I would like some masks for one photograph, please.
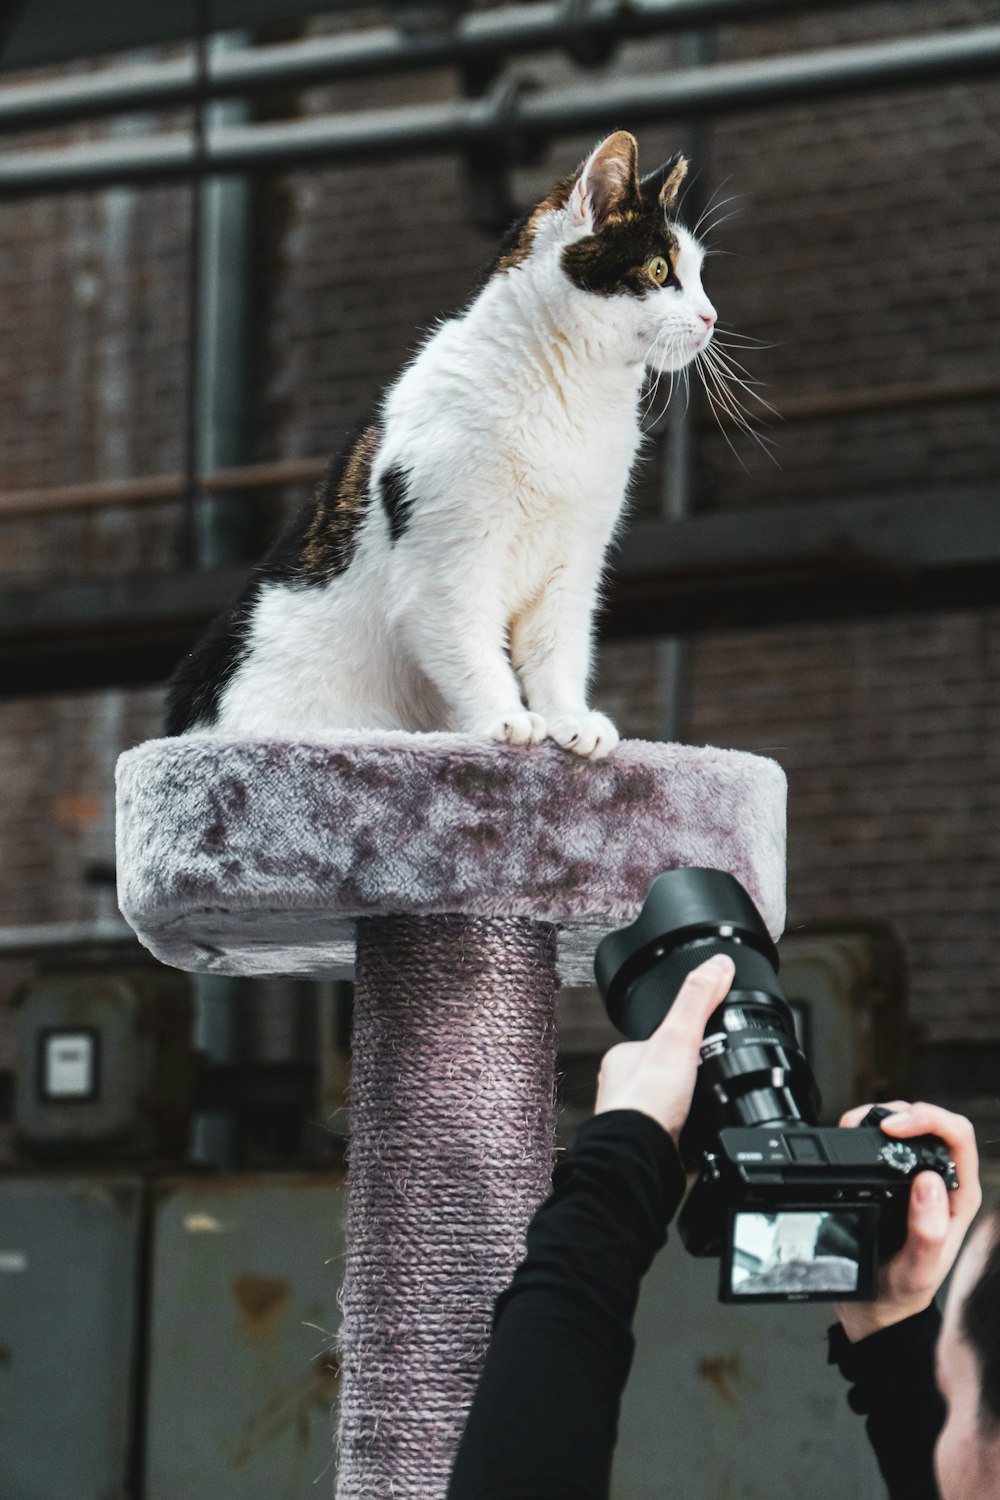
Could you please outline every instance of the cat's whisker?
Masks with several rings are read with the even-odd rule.
[[[778,346],[765,344],[744,344],[731,342],[727,336],[713,335],[712,344],[724,350],[731,356],[741,355],[745,353],[755,353],[761,350],[769,350]]]
[[[765,388],[765,383],[751,378],[745,378],[738,371],[743,367],[737,367],[717,348],[709,357],[724,374],[727,379],[744,390],[746,394],[771,411],[774,416],[780,415],[775,408],[760,394],[756,387]]]
[[[726,349],[728,357],[732,364],[749,377],[750,373],[742,364],[737,356],[737,350],[739,354],[751,351],[741,345],[730,345],[726,339],[717,339],[713,337],[711,345],[717,349],[722,348]]]
[[[700,360],[696,360],[695,365],[705,391],[711,409],[723,437],[737,461],[744,470],[748,472],[746,465],[734,446],[727,432],[719,411],[717,403],[707,383],[704,370],[701,365]]]
[[[716,392],[721,403],[734,421],[748,433],[752,433],[752,429],[743,412],[729,390],[718,370],[710,361],[705,360],[703,367]]]
[[[724,335],[727,340],[735,339],[741,341],[748,346],[770,349],[781,346],[776,342],[767,342],[746,334],[722,324],[717,323],[713,337],[713,342],[718,341],[720,334]]]
[[[721,420],[720,413],[724,414],[748,435],[776,466],[780,467],[768,441],[742,418],[742,414],[733,407],[722,388],[717,385],[711,371],[708,371],[709,377],[715,387],[715,398],[712,404],[717,407],[716,415],[720,428],[726,437],[725,425]],[[733,448],[731,441],[728,445]],[[709,391],[710,398],[713,392]]]
[[[673,394],[676,370],[672,368],[666,372],[661,365],[657,370],[657,374],[648,394],[641,415],[644,423],[654,405],[660,382],[664,373],[670,374],[669,387],[663,407],[648,424],[651,430],[658,424],[668,407]],[[654,366],[661,355],[670,356],[674,354],[678,336],[676,330],[667,329],[662,331],[657,337],[647,358]]]
[[[731,179],[732,174],[728,174],[715,188],[703,208],[697,222],[690,233],[697,236],[700,227],[708,215],[716,209],[725,208],[729,203],[736,202],[740,196],[739,194],[730,195],[727,199],[717,203],[718,194],[722,191]]]
[[[679,376],[683,378],[686,390],[688,379],[688,368],[686,364],[682,364],[678,369],[670,369],[670,389],[661,415],[665,414],[673,395],[676,378]],[[667,351],[671,356],[677,353],[678,336],[676,332],[671,335]]]
[[[781,415],[775,407],[752,387],[763,383],[755,380],[742,378],[736,371],[745,369],[736,359],[728,358],[717,350],[710,356],[726,373],[731,381],[743,388],[747,394],[763,406],[776,417],[780,419]]]
[[[655,373],[640,414],[640,421],[645,424],[649,413],[655,401],[656,394],[663,371],[656,366],[656,359],[658,355],[660,343],[665,334],[661,332],[657,336],[647,357],[647,363],[654,366]],[[656,418],[653,423],[647,424],[651,427],[655,425]]]
[[[694,173],[689,174],[682,188],[680,196],[676,205],[673,211],[674,217],[680,217],[682,212],[686,197],[697,181],[699,181],[702,175],[703,169],[698,169]]]
[[[776,464],[780,467],[771,449],[772,443],[755,429],[748,419],[728,381],[724,372],[712,359],[706,357],[704,361],[705,370],[717,392],[719,400],[731,417]],[[707,355],[708,351],[703,349],[700,356]]]
[[[732,418],[759,446],[771,456],[772,441],[764,436],[748,419],[747,415],[736,399],[734,394],[719,371],[708,365],[707,369],[709,377],[712,381],[722,402]]]
[[[702,241],[706,240],[708,236],[724,224],[732,219],[742,212],[742,208],[737,208],[705,225],[701,231],[699,237]]]

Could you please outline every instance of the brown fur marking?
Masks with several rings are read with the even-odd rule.
[[[664,182],[659,194],[659,203],[667,212],[675,206],[679,194],[680,188],[688,173],[688,163],[685,157],[681,156]]]
[[[492,269],[491,276],[496,276],[523,263],[531,252],[539,220],[546,213],[565,206],[582,169],[582,165],[557,182],[546,197],[524,218],[517,223],[508,234],[509,243],[504,243]]]
[[[348,457],[340,482],[334,491],[327,480],[322,483],[316,496],[315,511],[308,528],[300,559],[302,571],[315,578],[328,579],[344,571],[352,560],[357,544],[359,528],[369,497],[368,489],[372,466],[381,434],[377,425],[372,424],[364,429]]]

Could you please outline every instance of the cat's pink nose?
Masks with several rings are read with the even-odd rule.
[[[710,328],[713,326],[717,319],[717,313],[713,308],[710,312],[701,312],[699,315],[703,322]]]

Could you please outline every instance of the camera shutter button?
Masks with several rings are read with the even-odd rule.
[[[901,1142],[896,1141],[883,1146],[879,1154],[881,1159],[888,1165],[904,1174],[910,1172],[917,1166],[918,1158],[913,1149]]]

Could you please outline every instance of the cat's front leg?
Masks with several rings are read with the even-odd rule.
[[[456,579],[436,578],[407,611],[404,628],[408,646],[421,670],[430,679],[447,705],[456,730],[520,746],[537,743],[546,738],[547,725],[543,717],[524,705],[521,689],[506,652],[506,627],[497,589],[486,576],[474,581],[468,574]]]
[[[602,759],[619,744],[619,733],[609,717],[588,707],[587,692],[592,663],[593,619],[601,559],[583,558],[556,567],[538,596],[514,621],[511,634],[511,659],[526,694],[528,706],[548,722],[548,734],[565,749],[588,759]]]

